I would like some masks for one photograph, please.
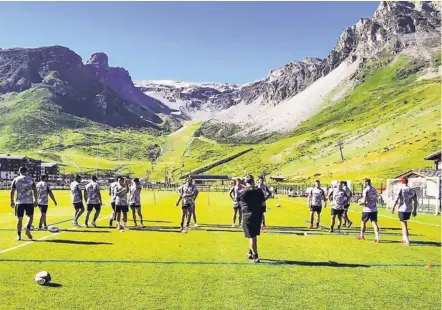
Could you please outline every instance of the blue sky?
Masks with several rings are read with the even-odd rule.
[[[110,66],[126,67],[134,80],[147,79],[167,79],[193,81],[239,83],[251,82],[266,76],[270,69],[279,67],[294,60],[302,60],[305,56],[326,57],[345,28],[357,22],[360,17],[371,17],[380,2],[129,2],[46,2],[42,3],[22,2],[0,2],[0,48],[19,47],[34,47],[52,45],[61,45],[69,47],[81,56],[85,62],[94,51],[108,53]]]

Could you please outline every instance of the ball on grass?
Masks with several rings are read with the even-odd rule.
[[[278,208],[282,206],[279,204],[277,204],[276,207],[278,207]]]
[[[49,284],[51,280],[51,276],[48,272],[44,271],[40,271],[35,277],[35,282],[40,285],[45,285]]]
[[[59,232],[59,229],[55,226],[49,226],[48,228],[48,232],[49,230],[52,234],[53,233]]]

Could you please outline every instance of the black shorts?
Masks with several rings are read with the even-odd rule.
[[[32,204],[17,204],[15,207],[15,215],[20,218],[24,216],[24,214],[29,217],[34,215],[34,205]]]
[[[243,230],[246,238],[252,238],[260,235],[261,226],[263,217],[263,213],[242,213]]]
[[[333,209],[332,207],[331,211],[331,215],[334,216],[342,216],[344,212],[344,210],[342,209]]]
[[[241,208],[240,204],[236,202],[234,203],[233,204],[233,209],[236,210],[240,210]]]
[[[376,211],[374,212],[364,212],[363,211],[361,220],[364,222],[367,222],[369,220],[372,222],[377,222],[377,218],[378,212]]]
[[[398,212],[398,216],[400,221],[407,221],[409,220],[411,216],[411,212]]]
[[[349,208],[350,204],[346,204],[345,206],[344,204],[344,209],[346,212]]]
[[[116,212],[119,213],[124,212],[122,213],[126,213],[130,210],[129,209],[127,205],[122,206],[120,205],[116,205]]]
[[[268,207],[264,206],[262,209],[262,212],[265,213],[266,212],[266,208]]]
[[[88,212],[93,211],[94,208],[96,211],[100,211],[101,209],[101,205],[99,204],[87,204],[87,210]]]
[[[47,213],[48,207],[48,205],[43,205],[39,204],[38,206],[42,214],[43,213]]]
[[[83,202],[79,202],[77,203],[73,203],[73,205],[75,209],[76,210],[80,209],[84,209],[84,207]]]
[[[138,210],[141,209],[141,205],[133,204],[131,204],[130,207],[132,211]]]
[[[310,205],[310,211],[315,212],[319,213],[317,214],[321,213],[322,209],[322,206],[316,206],[312,205],[311,207]]]
[[[183,210],[191,209],[194,208],[194,205],[190,204],[183,204],[182,207]]]
[[[116,206],[115,202],[111,202],[111,206],[113,211],[115,212],[116,210]]]

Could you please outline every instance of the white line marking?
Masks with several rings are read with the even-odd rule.
[[[423,225],[439,227],[441,227],[441,225],[434,224],[421,222],[420,221],[410,220],[407,222],[411,223],[415,223]],[[384,215],[379,215],[377,216],[391,219],[398,219],[397,217],[393,217]],[[293,203],[297,203],[297,202],[284,199],[278,198],[278,200],[280,200]],[[362,213],[357,211],[349,209],[350,212],[358,213]]]
[[[39,241],[47,239],[51,237],[59,235],[63,233],[65,231],[63,231],[56,233],[52,233],[48,235],[38,239],[32,241],[28,241],[24,243],[7,249],[0,251],[0,254],[2,254],[19,248],[32,244],[36,241]],[[96,223],[97,222],[110,217],[102,217],[98,219],[97,219]],[[80,227],[74,227],[73,229],[69,229],[70,231],[78,229]]]

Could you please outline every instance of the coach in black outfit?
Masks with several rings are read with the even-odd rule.
[[[255,187],[254,177],[251,175],[246,176],[246,187],[238,192],[237,199],[240,205],[242,214],[245,237],[249,239],[249,253],[247,254],[247,258],[252,259],[254,263],[259,263],[258,250],[257,238],[260,234],[260,232],[263,214],[263,207],[265,204],[265,196],[261,189]]]

